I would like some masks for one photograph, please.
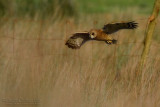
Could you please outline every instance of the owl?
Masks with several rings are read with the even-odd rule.
[[[126,22],[118,23],[114,23],[103,25],[105,26],[101,29],[92,29],[88,32],[75,33],[66,41],[65,45],[66,45],[70,48],[74,49],[78,49],[84,44],[89,41],[94,40],[99,41],[103,41],[107,44],[109,45],[114,44],[118,43],[117,42],[117,40],[113,39],[111,35],[111,34],[116,32],[122,29],[134,29],[138,27],[138,23],[137,23],[134,21],[130,22]]]

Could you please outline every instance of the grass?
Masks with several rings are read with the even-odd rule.
[[[135,75],[143,46],[144,31],[145,32],[147,16],[139,14],[133,11],[121,12],[117,11],[117,13],[109,14],[104,14],[88,15],[79,19],[78,21],[70,18],[59,21],[52,22],[49,20],[36,20],[25,18],[20,18],[15,20],[11,18],[5,19],[0,23],[4,23],[0,27],[0,69],[0,91],[1,99],[6,99],[6,103],[2,100],[0,106],[12,106],[12,103],[8,105],[9,100],[15,102],[15,100],[30,100],[37,99],[40,104],[36,105],[25,104],[25,106],[32,107],[35,106],[46,107],[76,107],[117,107],[156,107],[160,106],[160,90],[159,92],[160,84],[160,69],[159,65],[160,59],[160,49],[158,37],[153,40],[147,64],[139,81],[135,76]],[[73,50],[69,49],[64,45],[67,38],[69,38],[73,32],[84,31],[94,28],[101,28],[104,23],[119,21],[123,21],[126,20],[134,20],[139,23],[139,28],[135,30],[123,30],[113,36],[118,39],[118,45],[111,45],[109,46],[102,42],[88,42],[79,50]],[[159,25],[157,24],[156,34],[153,36],[159,35]],[[16,106],[24,106],[23,104],[14,104]],[[137,42],[135,43],[128,43],[126,42]]]
[[[133,7],[138,9],[141,14],[143,13],[144,15],[144,13],[147,14],[151,12],[151,9],[154,3],[154,1],[152,0],[146,0],[145,2],[142,0],[117,0],[119,1],[115,0],[86,0],[88,1],[84,0],[80,0],[78,2],[79,4],[79,8],[82,12],[90,14],[91,13],[96,13],[94,12],[99,13],[99,12],[103,13],[110,12],[108,13],[112,12],[111,13],[115,11],[115,8],[118,8],[118,10],[124,10],[132,8],[133,10]]]
[[[73,16],[77,18],[82,14],[86,14],[103,13],[112,13],[117,11],[118,10],[125,11],[123,10],[133,9],[133,10],[137,9],[139,14],[150,14],[152,6],[153,6],[154,0],[146,0],[145,2],[142,0],[98,0],[22,0],[16,0],[12,1],[4,0],[0,0],[0,17],[6,16],[9,17],[13,16],[16,17],[30,17],[35,18],[33,17],[37,16],[43,19],[49,16],[51,17],[54,15],[56,15],[56,17],[62,17],[69,16],[69,17]]]

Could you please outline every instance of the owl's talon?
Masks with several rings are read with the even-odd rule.
[[[107,41],[108,44],[112,44],[112,41]]]

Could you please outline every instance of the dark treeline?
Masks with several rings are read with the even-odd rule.
[[[28,16],[33,17],[37,15],[41,17],[51,16],[56,15],[59,17],[70,16],[72,16],[76,14],[75,7],[74,9],[75,3],[71,0],[0,0],[0,17],[7,16]]]

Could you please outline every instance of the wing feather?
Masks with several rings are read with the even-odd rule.
[[[108,24],[104,25],[103,30],[106,34],[110,34],[118,31],[118,30],[125,29],[134,29],[138,27],[138,23],[137,23],[133,21],[132,22],[128,22],[118,23]]]
[[[87,32],[83,32],[85,33],[76,33],[71,36],[67,41],[65,44],[66,45],[70,48],[75,49],[79,49],[86,41],[90,40],[89,33]]]

